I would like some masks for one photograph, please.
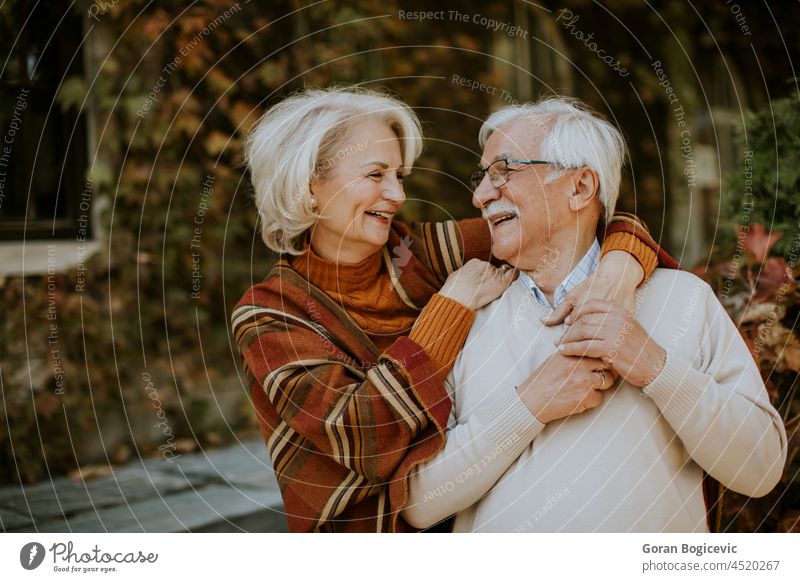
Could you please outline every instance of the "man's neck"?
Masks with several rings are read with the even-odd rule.
[[[522,269],[530,276],[552,305],[554,304],[553,296],[556,289],[564,280],[588,251],[591,247],[596,237],[594,231],[584,230],[580,232],[572,231],[561,236],[554,236],[543,247],[534,260],[532,269]]]

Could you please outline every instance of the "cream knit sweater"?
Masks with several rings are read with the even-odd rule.
[[[707,531],[701,481],[704,470],[730,489],[752,496],[765,496],[778,482],[786,458],[786,437],[781,418],[769,402],[761,377],[743,340],[708,285],[690,273],[659,268],[636,295],[636,317],[668,354],[665,366],[657,378],[643,390],[621,381],[609,390],[600,408],[544,425],[533,416],[518,397],[515,388],[551,354],[565,327],[544,327],[539,320],[546,313],[518,279],[497,301],[478,312],[466,343],[447,381],[454,401],[446,447],[436,458],[420,466],[410,480],[410,501],[402,516],[415,527],[426,527],[456,513],[455,531],[616,532]]]

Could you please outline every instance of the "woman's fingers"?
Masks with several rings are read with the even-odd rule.
[[[520,272],[509,265],[504,265],[501,269],[501,274],[505,282],[505,286],[506,288],[516,279]]]

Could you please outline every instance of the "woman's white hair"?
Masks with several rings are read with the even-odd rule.
[[[626,147],[622,135],[614,125],[599,117],[583,103],[576,99],[558,96],[546,98],[537,102],[507,107],[493,113],[482,125],[479,135],[480,146],[484,147],[491,134],[511,122],[524,119],[531,120],[545,127],[546,137],[541,141],[539,156],[543,159],[556,163],[562,168],[557,168],[546,177],[548,181],[563,175],[564,169],[588,167],[596,171],[600,181],[598,196],[602,204],[605,223],[613,215],[619,192],[622,166],[626,156]]]
[[[340,160],[353,153],[343,146],[355,125],[368,121],[380,120],[392,130],[400,141],[403,175],[408,173],[422,151],[422,137],[419,119],[407,104],[396,98],[375,91],[354,87],[308,90],[285,99],[268,110],[250,132],[245,145],[245,161],[249,167],[261,224],[262,237],[267,247],[279,253],[302,254],[305,234],[319,216],[312,210],[310,187],[314,179],[324,179]],[[363,145],[355,149],[361,152]]]

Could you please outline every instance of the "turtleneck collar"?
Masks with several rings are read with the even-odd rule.
[[[332,291],[343,294],[368,290],[375,285],[380,273],[383,263],[381,250],[377,251],[372,255],[357,263],[339,263],[321,257],[314,252],[310,245],[306,244],[304,254],[292,256],[289,260],[291,266],[312,283],[323,290]]]

